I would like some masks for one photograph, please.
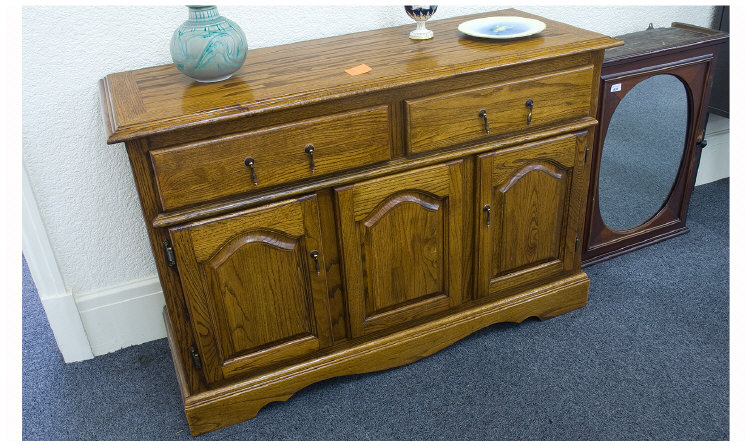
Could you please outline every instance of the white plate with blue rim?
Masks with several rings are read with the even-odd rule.
[[[475,37],[493,39],[511,39],[530,36],[540,33],[546,28],[546,24],[538,20],[523,17],[509,16],[495,16],[471,20],[462,23],[458,26],[458,30],[467,35]]]

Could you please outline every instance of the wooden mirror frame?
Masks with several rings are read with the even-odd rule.
[[[710,29],[677,23],[668,28],[650,29],[617,37],[625,42],[624,46],[606,51],[600,80],[598,124],[591,153],[592,161],[582,255],[582,265],[587,266],[690,231],[685,225],[689,202],[694,185],[702,149],[705,144],[704,133],[713,72],[719,45],[728,39],[728,34]],[[688,104],[688,121],[684,149],[674,183],[661,208],[643,223],[627,230],[614,230],[606,225],[601,216],[599,202],[599,177],[603,145],[614,112],[620,102],[633,87],[645,79],[663,74],[676,76],[686,88]],[[611,92],[612,85],[622,83],[620,91]]]

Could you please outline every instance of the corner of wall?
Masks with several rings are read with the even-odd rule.
[[[24,167],[23,172],[23,251],[48,320],[63,358],[67,363],[85,360],[130,346],[166,337],[166,330],[162,316],[162,310],[165,304],[162,290],[158,278],[154,277],[75,296],[65,286],[40,215],[34,194]]]
[[[93,357],[86,332],[82,324],[79,312],[72,294],[65,286],[40,215],[36,201],[25,167],[22,167],[22,249],[52,331],[65,362],[82,361]]]
[[[162,313],[165,303],[163,293],[158,278],[153,277],[77,296],[76,300],[82,322],[88,336],[92,353],[97,356],[135,345],[166,337],[167,335]]]

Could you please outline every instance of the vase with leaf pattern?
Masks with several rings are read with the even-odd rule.
[[[215,82],[227,79],[244,64],[247,53],[247,41],[244,33],[236,23],[220,15],[216,6],[188,6],[189,12],[188,20],[178,27],[173,34],[170,47],[171,55],[174,63],[179,70],[188,76],[200,82]]]

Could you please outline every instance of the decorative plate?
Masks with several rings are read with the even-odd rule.
[[[471,20],[461,23],[458,27],[459,31],[470,36],[493,39],[510,39],[529,36],[539,33],[546,28],[546,24],[538,20],[521,17],[511,16],[497,16]]]

